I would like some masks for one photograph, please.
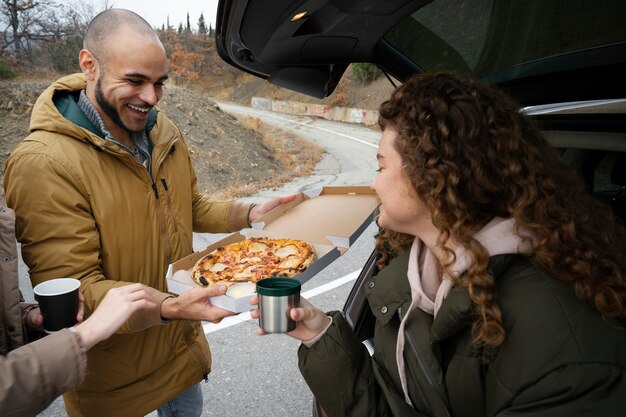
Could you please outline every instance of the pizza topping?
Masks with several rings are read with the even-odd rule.
[[[250,252],[260,252],[266,250],[268,246],[267,244],[260,242],[251,242],[251,245],[250,243],[249,247]]]
[[[288,256],[297,254],[298,250],[296,246],[292,245],[288,245],[280,248],[275,252],[276,256],[281,257],[279,258],[284,258]]]
[[[227,268],[227,265],[223,263],[217,263],[212,265],[210,269],[213,272],[220,272]]]
[[[296,257],[291,257],[286,259],[280,263],[279,268],[284,269],[288,269],[297,268],[303,261],[303,259]]]
[[[290,277],[297,275],[305,270],[315,259],[315,253],[312,247],[304,241],[288,239],[252,238],[218,248],[196,262],[192,272],[192,277],[196,283],[205,286],[219,284],[233,285],[238,282],[250,282],[255,283],[262,278],[275,276]]]

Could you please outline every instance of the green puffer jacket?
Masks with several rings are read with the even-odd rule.
[[[79,109],[76,103],[79,91],[86,87],[83,74],[61,78],[38,98],[32,113],[29,136],[21,142],[11,154],[5,166],[5,186],[7,203],[16,213],[16,233],[33,285],[52,278],[73,277],[80,279],[87,313],[94,311],[110,288],[139,282],[157,290],[157,308],[135,314],[115,335],[88,351],[87,375],[81,386],[64,395],[69,416],[143,416],[201,380],[211,370],[211,357],[206,338],[198,321],[174,321],[165,325],[160,318],[160,302],[168,296],[165,275],[169,264],[193,252],[192,232],[224,232],[238,230],[247,225],[248,204],[230,201],[215,201],[198,192],[195,175],[189,153],[180,131],[162,112],[154,110],[148,126],[152,149],[152,175],[127,152],[112,142],[105,140]]]
[[[384,270],[364,284],[370,307],[376,318],[374,342],[375,352],[372,359],[339,312],[332,313],[334,322],[325,335],[309,349],[301,345],[299,352],[300,369],[315,396],[329,416],[374,416],[378,417],[443,416],[466,417],[517,416],[549,417],[560,416],[624,416],[626,401],[626,329],[615,323],[608,323],[595,311],[577,300],[570,285],[552,278],[541,272],[529,258],[517,255],[499,255],[491,258],[490,271],[497,284],[497,301],[502,311],[506,340],[500,348],[491,352],[470,345],[472,305],[465,290],[455,287],[444,302],[435,320],[419,309],[411,313],[406,326],[405,363],[410,397],[415,409],[405,403],[395,360],[395,348],[400,318],[411,302],[410,289],[406,275],[408,253],[393,260]]]

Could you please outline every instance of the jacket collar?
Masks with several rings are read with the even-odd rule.
[[[437,342],[448,338],[456,334],[463,329],[471,325],[473,318],[473,304],[470,299],[466,288],[458,287],[454,287],[442,305],[433,323],[431,330],[431,337],[433,342]],[[489,264],[487,269],[490,276],[497,282],[499,278],[514,260],[519,255],[513,254],[493,255],[489,260]]]
[[[62,116],[69,121],[89,131],[102,138],[105,136],[103,131],[97,126],[92,123],[82,110],[78,104],[80,91],[74,91],[62,90],[60,91],[56,91],[53,97],[53,101],[57,109]],[[156,123],[157,113],[156,109],[152,108],[148,115],[148,121],[145,130],[147,136],[149,133]]]
[[[407,279],[406,272],[408,267],[409,253],[406,252],[393,259],[381,272],[368,280],[364,283],[365,293],[373,313],[381,325],[386,325],[395,315],[396,319],[398,310],[406,311],[411,301],[411,290]],[[473,305],[470,299],[466,288],[454,287],[443,303],[431,327],[431,342],[439,342],[452,336],[471,325],[473,318]],[[499,276],[504,272],[518,255],[511,254],[495,255],[489,259],[488,273],[497,281]]]

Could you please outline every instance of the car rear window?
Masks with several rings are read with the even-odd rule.
[[[502,1],[484,0],[436,0],[421,8],[403,20],[385,35],[384,40],[390,44],[424,71],[436,69],[471,73],[480,78],[488,78],[495,74],[499,78],[508,78],[521,68],[532,73],[532,66],[553,65],[557,63],[568,68],[577,67],[581,68],[603,59],[612,60],[609,50],[603,55],[602,49],[620,44],[626,33],[626,0],[581,0],[575,1],[553,0]]]

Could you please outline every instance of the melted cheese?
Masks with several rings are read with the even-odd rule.
[[[298,257],[292,257],[294,258],[290,258],[283,260],[279,266],[280,268],[289,269],[297,268],[303,261],[304,260]]]
[[[212,265],[210,269],[211,272],[221,272],[228,266],[222,263],[216,263]]]
[[[267,250],[267,245],[265,243],[259,242],[253,242],[249,245],[248,250],[251,252],[257,252],[264,251],[266,248]]]
[[[279,249],[275,252],[275,255],[281,258],[284,258],[288,256],[297,254],[298,252],[297,247],[293,245],[289,245],[283,247]]]

